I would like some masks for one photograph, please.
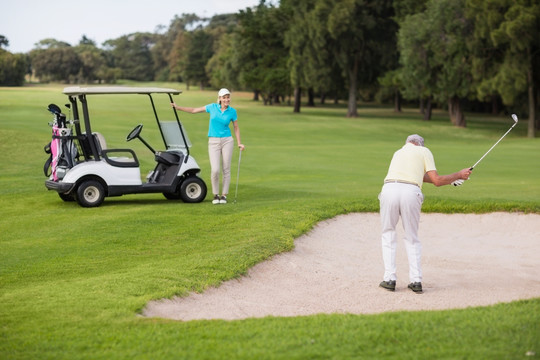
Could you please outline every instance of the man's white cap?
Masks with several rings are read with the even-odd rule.
[[[221,97],[226,95],[230,94],[230,91],[228,89],[224,88],[223,88],[219,90],[218,95],[219,96]]]

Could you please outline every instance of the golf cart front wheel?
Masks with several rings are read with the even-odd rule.
[[[185,179],[182,183],[180,189],[180,196],[183,201],[187,203],[195,203],[202,202],[205,198],[207,193],[207,189],[206,185],[202,179],[196,176],[192,176]]]
[[[93,180],[88,180],[81,183],[77,189],[77,195],[76,199],[80,206],[85,207],[97,207],[101,205],[104,199],[105,195],[105,191],[103,186],[100,182]]]
[[[181,199],[181,196],[179,192],[164,192],[163,195],[169,200],[177,200]]]

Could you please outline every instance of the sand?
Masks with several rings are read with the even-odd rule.
[[[159,300],[148,303],[142,316],[166,318],[185,321],[199,319],[221,319],[230,320],[271,316],[283,317],[338,313],[365,314],[399,311],[453,309],[490,305],[498,303],[540,297],[540,215],[512,213],[468,214],[421,214],[419,235],[423,248],[423,294],[416,294],[408,289],[408,263],[400,230],[397,253],[397,287],[394,293],[377,286],[382,279],[383,269],[380,241],[380,216],[375,213],[355,213],[340,216],[317,224],[312,231],[296,239],[294,250],[276,256],[251,268],[246,276],[225,282],[219,287],[209,289],[203,293],[193,293],[186,297]]]

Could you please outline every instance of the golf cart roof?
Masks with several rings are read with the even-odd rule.
[[[97,94],[146,94],[161,93],[177,95],[182,92],[179,90],[167,88],[149,87],[134,87],[112,86],[105,86],[85,87],[73,86],[64,88],[63,93],[70,96],[82,95]]]

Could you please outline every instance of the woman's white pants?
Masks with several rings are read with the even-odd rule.
[[[209,157],[211,168],[211,178],[212,190],[214,195],[220,195],[219,186],[220,168],[222,168],[223,175],[222,184],[222,190],[221,194],[224,195],[228,194],[231,180],[231,165],[234,143],[232,136],[230,137],[225,137],[221,138],[217,137],[208,137],[208,147]]]

